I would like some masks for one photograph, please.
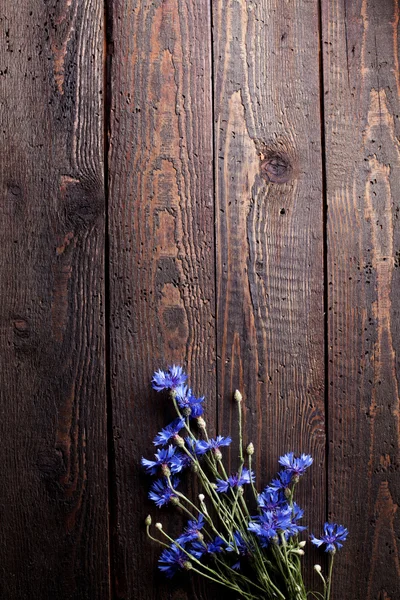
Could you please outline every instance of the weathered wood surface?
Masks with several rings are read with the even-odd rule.
[[[238,0],[214,2],[216,219],[217,275],[217,335],[219,428],[226,432],[236,429],[237,409],[232,400],[232,392],[236,387],[244,391],[246,441],[255,443],[258,486],[265,485],[278,469],[278,457],[288,451],[310,452],[316,461],[313,469],[299,488],[301,501],[308,497],[307,522],[314,527],[325,519],[324,345],[323,298],[323,209],[318,50],[318,5],[317,1],[286,3],[280,1],[242,2]]]
[[[70,0],[21,3],[5,0],[0,10],[0,359],[1,455],[0,596],[6,600],[108,600],[198,600],[232,596],[194,581],[167,583],[155,570],[159,550],[145,540],[143,518],[150,511],[166,524],[170,520],[147,501],[148,480],[139,469],[140,455],[152,453],[152,436],[171,414],[164,400],[149,389],[152,371],[176,361],[187,366],[194,391],[207,395],[208,423],[222,433],[234,432],[237,418],[231,392],[238,386],[245,394],[245,440],[255,443],[258,483],[266,483],[275,470],[278,456],[288,450],[312,452],[316,462],[299,489],[301,503],[308,507],[307,522],[316,533],[327,515],[347,525],[351,532],[344,555],[339,558],[332,600],[397,600],[400,594],[399,521],[399,396],[398,391],[400,238],[399,223],[399,6],[397,0],[109,0]],[[307,548],[309,567],[320,555]]]
[[[109,166],[110,269],[110,333],[112,432],[115,456],[115,482],[113,511],[114,529],[112,562],[114,597],[119,599],[204,598],[197,587],[174,594],[164,578],[156,574],[156,561],[161,549],[149,543],[145,535],[144,518],[151,507],[146,495],[151,480],[142,475],[140,456],[153,454],[152,438],[173,414],[162,397],[151,393],[150,382],[153,371],[174,362],[186,365],[195,391],[206,395],[211,424],[215,419],[215,375],[214,220],[212,158],[211,49],[211,22],[207,3],[178,0],[125,2],[118,0],[112,6],[111,109]],[[167,529],[169,519],[162,510],[157,512]]]
[[[108,599],[108,551],[106,407],[104,345],[104,213],[102,91],[103,6],[98,0],[81,0],[52,3],[33,0],[25,3],[3,2],[0,11],[0,318],[1,376],[0,462],[1,550],[0,597],[6,599]]]
[[[400,164],[399,143],[400,87],[398,31],[399,27],[399,6],[397,1],[362,0],[351,2],[324,0],[322,13],[328,218],[327,237],[328,246],[329,384],[329,513],[334,519],[348,523],[351,532],[344,557],[339,562],[340,575],[335,584],[335,598],[394,600],[400,596],[399,517],[397,510],[400,500],[399,455],[399,393],[398,389],[400,340],[399,333],[400,238],[399,215]]]

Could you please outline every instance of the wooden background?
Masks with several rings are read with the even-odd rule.
[[[311,452],[316,462],[300,489],[310,528],[318,533],[326,516],[348,525],[350,536],[338,563],[333,600],[400,600],[399,358],[400,346],[400,137],[399,0],[105,0],[3,0],[0,9],[0,449],[0,596],[2,600],[206,600],[224,595],[196,581],[167,585],[155,568],[158,550],[144,540],[143,518],[152,508],[146,498],[148,481],[139,468],[140,455],[152,453],[152,436],[168,417],[168,407],[148,388],[152,371],[176,361],[187,366],[194,390],[206,395],[209,427],[227,433],[236,425],[231,393],[237,387],[244,391],[246,440],[255,442],[258,481],[265,483],[275,470],[278,456],[288,450]],[[309,567],[322,556],[308,549]]]

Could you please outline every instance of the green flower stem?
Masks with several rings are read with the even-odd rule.
[[[242,579],[259,590],[265,593],[265,589],[259,586],[253,581],[248,578],[244,575],[239,572],[238,572],[233,569],[228,565],[216,557],[216,562],[222,566],[237,577],[238,578]]]
[[[257,503],[258,509],[261,515],[261,509],[258,504],[258,493],[256,489],[253,481],[251,477],[251,486],[253,493],[254,498]],[[249,454],[248,459],[249,465],[249,469],[251,473],[252,467],[252,458],[251,454]]]
[[[245,592],[237,586],[228,581],[224,582],[214,577],[210,576],[205,573],[203,573],[199,570],[192,566],[191,570],[200,575],[210,580],[223,585],[238,592],[240,595],[251,600],[257,600],[257,597],[251,594]],[[216,574],[217,578],[218,576],[217,572]]]
[[[194,556],[175,540],[168,535],[163,529],[160,529],[161,533],[173,544],[175,545],[182,551],[187,555],[191,562],[198,564],[203,569],[212,574],[212,577],[206,574],[199,571],[192,566],[192,570],[193,570],[201,575],[210,579],[218,583],[220,583],[237,591],[243,595],[243,592],[238,586],[234,585],[227,579],[222,575],[218,574],[215,570],[208,567],[202,563]],[[251,595],[246,595],[251,599],[255,597]]]
[[[209,514],[206,514],[203,512],[183,494],[174,488],[174,491],[178,497],[188,503],[188,505],[195,509],[199,515],[202,514],[209,525],[215,533],[221,537],[226,544],[230,544],[229,543],[222,534],[218,531],[213,522]],[[196,520],[196,518],[181,502],[178,506],[183,510],[194,520]],[[170,487],[172,484],[169,477],[167,477]],[[209,537],[211,537],[209,533]]]
[[[150,540],[151,539],[153,541],[166,548],[169,548],[169,545],[156,538],[153,537],[150,533],[150,527],[148,524],[146,527],[146,533]]]
[[[243,448],[243,442],[242,421],[242,400],[238,401],[239,406],[238,417],[239,441],[239,447],[240,469],[240,473],[244,463]]]
[[[325,599],[326,595],[326,591],[327,583],[325,578],[322,574],[321,571],[317,571],[318,574],[321,578],[323,582],[324,590],[323,598]]]
[[[330,600],[331,588],[332,578],[334,559],[334,552],[330,553],[329,564],[329,569],[327,581],[327,585],[325,595],[325,600]]]
[[[297,589],[297,583],[294,578],[292,572],[293,570],[298,571],[291,562],[288,555],[287,546],[287,542],[285,537],[282,532],[281,536],[281,546],[277,546],[280,552],[283,557],[284,563],[286,567],[289,580],[288,582],[292,589],[295,594],[298,590]]]

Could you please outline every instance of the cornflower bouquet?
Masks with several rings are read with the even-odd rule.
[[[298,537],[306,528],[300,524],[304,512],[294,500],[296,484],[313,462],[311,455],[303,454],[296,457],[292,451],[279,458],[281,469],[268,486],[260,493],[256,490],[252,462],[255,447],[250,442],[244,450],[242,431],[242,396],[238,390],[233,394],[238,406],[239,462],[237,473],[228,475],[224,466],[222,449],[232,443],[231,437],[219,435],[215,438],[209,438],[203,414],[204,397],[195,397],[186,384],[187,377],[181,367],[174,365],[165,372],[160,370],[153,374],[152,387],[159,392],[167,390],[176,412],[176,418],[156,435],[153,443],[158,448],[153,461],[142,457],[142,464],[149,474],[159,476],[151,486],[149,497],[159,508],[172,504],[188,516],[187,524],[181,535],[175,539],[164,530],[161,523],[155,523],[160,537],[154,537],[150,530],[152,522],[150,515],[145,520],[148,537],[164,547],[159,560],[159,568],[169,579],[180,571],[191,571],[228,588],[242,598],[249,600],[306,600],[310,594],[321,600],[329,600],[331,592],[332,571],[335,553],[346,539],[349,531],[341,525],[325,522],[323,535],[319,538],[311,534],[311,543],[324,548],[329,555],[328,575],[324,577],[320,564],[313,567],[322,580],[323,592],[307,592],[303,580],[301,562],[306,542]],[[202,488],[196,503],[179,490],[179,476],[188,468],[197,476]]]

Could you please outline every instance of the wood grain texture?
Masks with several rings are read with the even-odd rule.
[[[211,26],[207,3],[178,0],[139,0],[132,2],[117,0],[112,5],[111,73],[110,188],[109,210],[110,230],[110,341],[113,436],[115,455],[115,490],[113,551],[114,597],[120,599],[202,598],[198,584],[180,591],[157,572],[156,563],[160,550],[145,538],[144,519],[149,511],[170,529],[172,518],[157,510],[147,497],[150,480],[141,473],[140,456],[153,454],[152,440],[156,432],[172,418],[172,412],[164,399],[151,391],[150,380],[154,370],[175,362],[187,366],[193,389],[206,395],[211,424],[215,421],[215,390],[214,263],[210,40]]]
[[[235,431],[237,418],[231,395],[236,387],[244,391],[246,444],[252,440],[256,448],[258,487],[266,485],[277,469],[279,456],[287,451],[310,452],[316,462],[300,493],[301,500],[308,496],[307,522],[313,526],[323,522],[325,513],[324,345],[323,300],[323,217],[318,48],[318,2],[312,1],[287,3],[280,0],[219,0],[214,3],[215,113],[217,285],[217,332],[219,427],[221,432]]]
[[[394,600],[400,593],[399,537],[400,533],[398,507],[400,500],[399,453],[399,317],[400,253],[399,200],[400,174],[399,119],[400,112],[399,47],[399,4],[391,0],[327,1],[323,0],[323,45],[327,163],[328,230],[329,358],[329,505],[331,517],[349,525],[350,535],[345,555],[338,565],[340,573],[335,585],[334,598]]]
[[[71,0],[55,3],[34,0],[20,4],[8,0],[2,3],[0,14],[0,326],[1,367],[0,392],[1,493],[0,596],[5,599],[69,600],[108,599],[108,548],[106,411],[104,349],[104,229],[102,85],[103,7],[97,0]]]

